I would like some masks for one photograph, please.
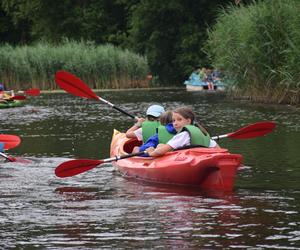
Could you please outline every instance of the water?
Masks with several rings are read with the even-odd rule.
[[[259,105],[246,102],[230,101],[219,95],[204,95],[200,93],[188,93],[182,90],[173,91],[139,91],[107,92],[97,93],[102,97],[135,115],[142,115],[150,103],[156,102],[161,103],[167,108],[172,108],[182,105],[191,105],[202,122],[209,130],[211,135],[219,135],[235,131],[245,125],[264,120],[274,120],[277,124],[277,130],[265,137],[248,140],[223,139],[219,143],[234,153],[241,153],[244,157],[244,166],[238,174],[235,189],[232,193],[221,193],[152,185],[125,179],[116,173],[110,164],[102,165],[81,175],[64,179],[57,178],[54,174],[55,167],[61,163],[72,158],[82,158],[101,159],[109,157],[109,146],[113,128],[123,131],[134,123],[131,118],[113,110],[103,103],[71,96],[67,94],[46,94],[32,98],[27,106],[20,108],[0,110],[0,126],[2,133],[19,135],[22,139],[22,145],[5,153],[15,156],[31,159],[31,164],[10,163],[0,164],[0,249],[134,249],[231,249],[300,249],[300,190],[299,186],[300,168],[300,157],[299,153],[300,135],[299,110],[288,106]]]

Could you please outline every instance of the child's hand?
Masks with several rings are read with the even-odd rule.
[[[137,122],[134,124],[138,127],[141,127],[143,122],[146,120],[143,118],[137,118]]]
[[[145,150],[148,154],[150,157],[151,155],[151,153],[155,150],[154,147],[150,147]]]

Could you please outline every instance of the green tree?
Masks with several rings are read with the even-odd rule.
[[[17,43],[29,44],[40,40],[58,44],[66,38],[70,40],[81,41],[92,41],[96,44],[110,43],[125,48],[131,48],[141,54],[146,55],[153,74],[158,75],[162,83],[170,84],[181,83],[190,73],[194,66],[210,64],[202,48],[207,38],[207,28],[214,23],[216,14],[220,7],[235,1],[233,0],[174,0],[168,1],[148,0],[21,0],[1,0],[1,6],[5,20],[12,23],[17,32],[11,33],[18,36],[12,36],[9,32],[1,31],[0,35],[3,41],[13,41]],[[9,28],[9,23],[2,29]],[[244,3],[247,0],[240,0]]]
[[[218,21],[211,31],[209,37],[207,44],[207,51],[213,62],[217,67],[222,69],[227,72],[235,86],[235,90],[239,89],[247,95],[253,98],[262,96],[266,100],[270,100],[274,99],[279,102],[285,101],[289,99],[293,102],[297,102],[297,98],[299,98],[300,76],[299,70],[300,66],[300,34],[299,30],[300,18],[299,12],[300,8],[300,2],[297,0],[267,0],[263,1],[258,1],[248,6],[241,6],[239,9],[234,6],[229,7],[221,11],[218,18]]]
[[[209,25],[213,23],[219,7],[231,1],[211,0],[188,0],[184,1],[180,0],[165,1],[153,0],[142,0],[136,5],[132,15],[130,35],[132,47],[138,52],[146,55],[150,64],[151,70],[158,75],[162,83],[168,84],[179,83],[189,74],[195,65],[204,65],[208,63],[205,55],[202,49],[203,44],[207,38],[206,31]]]
[[[11,17],[15,24],[30,23],[30,29],[31,41],[40,40],[46,40],[50,42],[59,42],[66,38],[76,40],[91,40],[97,43],[112,43],[115,45],[123,44],[126,38],[127,20],[127,12],[135,1],[115,0],[62,0],[2,0],[1,5],[4,11]]]
[[[13,44],[30,42],[30,22],[23,18],[19,19],[14,18],[14,15],[10,15],[3,7],[3,3],[1,3],[0,6],[0,42],[3,43],[8,43]]]

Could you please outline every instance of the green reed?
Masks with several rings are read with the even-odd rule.
[[[74,74],[80,78],[91,87],[96,89],[109,88],[125,88],[148,87],[149,83],[146,79],[147,73],[149,72],[148,63],[145,58],[130,51],[118,48],[109,44],[98,46],[90,42],[77,42],[67,41],[62,44],[57,46],[44,43],[40,43],[35,45],[14,47],[7,44],[0,46],[0,81],[4,83],[8,89],[23,89],[33,87],[37,87],[46,90],[58,89],[54,79],[55,73],[59,70],[65,70]]]
[[[209,37],[207,45],[205,49],[212,61],[214,66],[224,71],[230,77],[235,90],[254,99],[266,99],[273,102],[288,102],[293,103],[299,99],[300,83],[300,32],[299,28],[300,20],[300,2],[296,0],[268,0],[264,1],[257,1],[248,6],[230,6],[226,9],[220,11],[216,25],[209,32]]]

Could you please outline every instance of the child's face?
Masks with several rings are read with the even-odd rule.
[[[177,113],[173,113],[173,126],[177,132],[181,130],[184,126],[192,124],[191,123],[191,119],[189,118],[187,119],[182,116],[181,115]]]

